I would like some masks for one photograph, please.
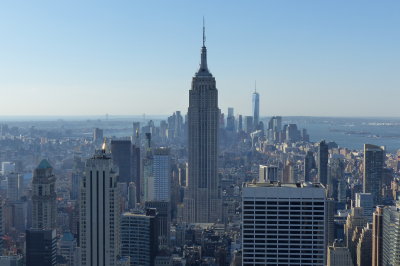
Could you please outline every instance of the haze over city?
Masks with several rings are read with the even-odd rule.
[[[107,2],[103,1],[33,1],[27,2],[3,1],[0,10],[1,53],[0,68],[0,90],[3,94],[0,116],[57,116],[128,115],[167,115],[176,110],[187,110],[190,79],[197,70],[202,39],[202,18],[205,17],[210,72],[216,77],[219,94],[219,105],[222,111],[233,105],[237,113],[251,114],[251,94],[256,86],[261,98],[260,115],[349,116],[378,116],[395,117],[400,115],[398,104],[400,77],[400,26],[400,3],[396,1],[339,1],[329,2],[307,1],[254,1],[250,2],[200,1],[162,1],[158,2],[130,1]]]

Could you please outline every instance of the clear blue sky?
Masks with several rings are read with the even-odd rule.
[[[176,110],[187,111],[188,95],[192,77],[198,68],[202,35],[202,17],[205,16],[209,67],[217,81],[220,108],[226,113],[227,107],[235,107],[235,113],[251,114],[251,95],[256,80],[260,98],[260,115],[369,116],[400,116],[400,1],[298,1],[101,1],[53,1],[2,1],[0,5],[0,115],[102,115],[106,113],[112,115],[169,114]]]

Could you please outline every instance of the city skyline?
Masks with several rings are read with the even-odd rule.
[[[7,2],[1,12],[1,29],[4,34],[4,41],[0,46],[5,53],[0,64],[1,76],[0,87],[7,99],[0,108],[1,116],[45,115],[64,116],[118,115],[147,114],[152,115],[167,114],[176,110],[186,110],[189,77],[193,75],[199,60],[196,56],[201,39],[201,17],[205,15],[207,30],[207,42],[211,50],[212,73],[219,77],[220,106],[224,113],[228,107],[234,107],[236,114],[251,115],[251,94],[257,81],[257,90],[260,94],[260,117],[276,115],[335,116],[400,116],[396,106],[396,98],[387,95],[396,95],[399,79],[396,75],[399,69],[398,30],[397,3],[382,5],[368,1],[348,3],[343,2],[327,3],[304,2],[274,3],[255,2],[251,5],[203,2],[197,5],[176,1],[166,4],[160,3],[157,8],[141,3],[124,2],[119,5],[99,5],[54,3],[48,4],[30,3],[20,6]],[[377,104],[382,108],[370,109]],[[106,106],[97,104],[106,101]]]

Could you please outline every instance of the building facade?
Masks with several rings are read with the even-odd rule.
[[[101,266],[112,265],[116,265],[117,257],[119,254],[119,201],[117,198],[118,193],[117,182],[117,173],[110,154],[106,152],[106,146],[103,149],[96,152],[94,156],[86,161],[85,170],[85,175],[81,181],[80,212],[80,233],[81,265],[97,265]]]
[[[215,79],[210,72],[207,65],[207,50],[205,45],[204,28],[203,29],[203,46],[201,50],[201,63],[198,71],[193,78],[191,90],[189,92],[188,125],[188,178],[189,182],[188,187],[188,193],[185,194],[185,219],[189,222],[214,222],[218,220],[221,207],[221,202],[218,191],[218,176],[217,172],[218,162],[218,139],[220,110],[218,107],[218,92]]]
[[[242,217],[243,225],[242,232],[243,254],[243,265],[325,265],[326,257],[326,239],[325,235],[326,217],[326,204],[325,189],[318,185],[300,184],[260,183],[254,184],[246,183],[243,188],[242,197],[243,212]]]

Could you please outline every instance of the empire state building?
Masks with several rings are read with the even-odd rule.
[[[205,32],[203,27],[203,45],[201,49],[201,59],[200,68],[193,78],[191,88],[189,92],[188,125],[188,190],[185,196],[185,208],[184,215],[187,222],[205,223],[210,222],[217,222],[221,207],[221,202],[219,198],[218,187],[217,161],[218,157],[218,129],[220,110],[218,107],[218,93],[215,79],[209,71],[207,65],[207,50],[205,44]]]

